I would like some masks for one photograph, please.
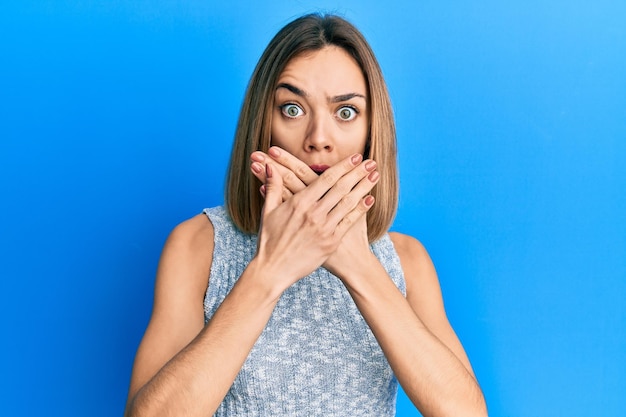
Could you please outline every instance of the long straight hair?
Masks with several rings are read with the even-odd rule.
[[[235,135],[227,179],[225,200],[227,209],[235,225],[244,232],[252,234],[258,232],[263,202],[259,191],[260,181],[249,173],[250,154],[258,149],[266,153],[270,146],[272,108],[277,80],[289,61],[295,57],[308,52],[317,51],[327,46],[338,46],[353,57],[363,72],[368,90],[370,117],[369,135],[364,158],[371,158],[377,162],[380,180],[371,193],[377,201],[367,214],[368,237],[370,242],[377,240],[389,230],[397,209],[398,199],[398,184],[396,134],[392,108],[382,72],[371,48],[361,33],[350,23],[340,17],[332,15],[310,14],[296,19],[282,28],[270,42],[259,60],[249,83],[243,103]]]

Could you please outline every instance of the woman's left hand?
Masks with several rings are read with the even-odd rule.
[[[305,163],[281,148],[271,147],[267,154],[260,151],[251,154],[251,171],[264,185],[265,181],[265,163],[269,160],[275,162],[274,167],[278,168],[283,179],[283,201],[287,200],[294,194],[304,189],[319,176]],[[326,261],[323,266],[335,275],[343,279],[351,275],[349,269],[354,267],[358,263],[349,261],[353,259],[359,259],[360,265],[368,257],[375,259],[369,248],[366,216],[362,216],[344,236],[341,243],[335,252]],[[264,194],[263,185],[259,191]]]
[[[343,282],[365,320],[375,336],[404,390],[423,415],[487,415],[484,398],[462,346],[447,319],[436,273],[428,254],[418,241],[407,236],[397,234],[393,244],[397,249],[406,282],[406,297],[399,291],[369,247],[366,216],[361,216],[344,235],[338,247],[323,265]],[[275,146],[267,153],[253,152],[251,170],[258,179],[265,184],[265,161],[272,161],[272,166],[278,168],[284,180],[283,189],[283,202],[303,190],[319,176],[304,163],[280,148],[277,156]]]

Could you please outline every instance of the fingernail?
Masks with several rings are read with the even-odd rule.
[[[252,169],[255,173],[260,174],[262,173],[263,168],[262,164],[258,163],[259,162],[254,162],[251,166]]]
[[[368,178],[371,182],[375,182],[379,179],[380,173],[379,175],[378,171],[374,171],[369,174]]]
[[[375,200],[374,196],[368,195],[365,199],[364,201],[366,205],[366,206],[371,207],[373,204]]]
[[[272,168],[270,164],[267,164],[266,167],[266,176],[268,179],[272,177],[273,172]]]
[[[258,162],[263,162],[265,159],[262,153],[258,152],[256,152],[252,154],[251,157],[252,160]]]
[[[367,162],[366,161],[365,167],[367,171],[372,171],[376,166],[377,165],[375,161],[371,160]]]
[[[271,147],[268,151],[269,154],[274,157],[278,157],[280,156],[280,152],[278,148],[276,147]]]
[[[260,188],[260,192],[264,198],[266,195],[266,186],[264,185],[263,184]]]
[[[360,154],[356,154],[351,157],[351,162],[355,165],[356,165],[361,162],[362,158],[362,155]]]

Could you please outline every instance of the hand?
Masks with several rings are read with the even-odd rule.
[[[300,192],[320,177],[303,162],[287,152],[277,147],[271,147],[268,154],[258,151],[251,155],[252,162],[251,167],[252,172],[261,182],[266,182],[265,167],[269,161],[275,162],[283,181],[283,186],[281,192],[282,200],[287,201],[295,194]],[[334,252],[324,261],[323,266],[342,279],[349,274],[348,268],[355,265],[350,259],[357,259],[361,261],[372,255],[369,246],[366,216],[361,216],[346,233]],[[374,184],[378,181],[379,173],[373,169],[367,178]],[[370,167],[375,166],[375,161],[365,161]],[[263,185],[260,191],[265,196],[267,187]]]
[[[304,189],[319,177],[308,165],[279,147],[274,146],[270,148],[267,154],[260,151],[253,152],[251,155],[251,172],[264,184],[266,180],[265,173],[265,166],[268,161],[273,161],[277,163],[277,167],[283,179],[283,185],[282,196],[284,202],[296,193]],[[265,187],[261,186],[260,192],[265,198]]]

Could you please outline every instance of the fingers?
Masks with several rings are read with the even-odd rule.
[[[316,202],[324,197],[323,202],[319,205],[328,211],[344,196],[348,194],[362,178],[375,169],[376,165],[374,161],[369,160],[361,163],[363,157],[359,154],[354,154],[328,169],[317,178],[312,184],[307,187],[307,192]]]
[[[303,162],[291,155],[287,152],[276,147],[272,147],[269,155],[259,151],[253,152],[251,155],[252,162],[250,167],[252,172],[261,182],[265,182],[265,166],[267,162],[272,161],[277,162],[273,165],[280,173],[283,179],[284,187],[283,197],[285,201],[294,194],[304,189],[313,179],[317,178],[317,174],[313,171]],[[281,156],[278,161],[274,159],[271,154],[278,152]]]
[[[276,146],[272,146],[268,151],[268,153],[274,161],[290,170],[304,185],[308,185],[318,178],[318,174],[313,171],[308,165],[288,152]]]
[[[262,164],[258,162],[252,162],[251,167],[252,172],[263,184],[260,188],[260,192],[265,199],[266,193],[265,187],[266,179],[266,164]],[[283,202],[290,198],[294,194],[285,186],[283,186],[282,195]],[[281,174],[282,179],[284,185],[285,179],[284,174]],[[275,171],[278,167],[274,166]],[[280,174],[280,169],[278,169],[278,170]]]
[[[362,216],[366,214],[373,205],[375,201],[375,197],[368,195],[361,199],[356,207],[352,210],[347,213],[339,222],[335,230],[335,234],[338,236],[343,236]]]
[[[371,167],[366,168],[367,162],[357,169],[367,172],[365,176],[360,177],[359,181],[348,193],[344,194],[335,191],[338,187],[333,188],[324,198],[326,204],[335,204],[332,208],[328,215],[328,220],[336,224],[340,224],[345,221],[349,223],[363,214],[373,205],[374,201],[372,196],[368,195],[379,180],[380,174]],[[356,216],[351,213],[357,212]],[[346,180],[349,178],[344,178],[341,180]]]
[[[260,192],[267,199],[270,185],[274,186],[278,181],[268,177],[267,173],[271,171],[275,176],[279,177],[282,184],[281,201],[285,201],[296,194],[297,205],[306,211],[310,211],[309,218],[322,219],[332,228],[342,225],[342,231],[346,225],[351,224],[368,211],[374,201],[372,197],[366,197],[379,180],[379,174],[376,170],[376,162],[371,160],[362,161],[362,155],[354,154],[328,169],[319,176],[304,163],[287,152],[277,147],[271,147],[267,154],[260,152],[254,152],[251,156],[252,161],[251,168],[254,175],[266,184],[261,186]],[[271,198],[276,198],[279,190],[273,189]],[[274,207],[275,202],[271,202],[270,208]],[[298,177],[292,170],[298,170]],[[305,186],[305,181],[310,183]]]
[[[377,165],[372,159],[361,162],[361,156],[356,154],[324,172],[318,181],[322,183],[335,181],[332,186],[317,203],[316,209],[322,213],[326,213],[326,223],[334,228],[334,234],[339,237],[343,236],[373,205],[375,201],[373,196],[368,195],[380,179],[380,175],[376,169]],[[307,190],[317,186],[317,182],[313,182]],[[299,198],[299,194],[293,198]]]
[[[264,185],[265,201],[263,208],[264,215],[268,214],[282,203],[283,199],[282,200],[283,181],[281,175],[272,163],[268,163],[265,167],[265,183]]]

